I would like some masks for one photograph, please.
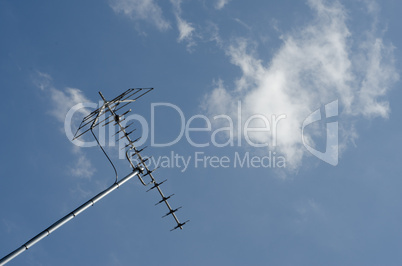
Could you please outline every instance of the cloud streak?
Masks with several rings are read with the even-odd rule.
[[[383,98],[398,78],[394,65],[392,45],[385,44],[373,27],[362,34],[353,35],[347,25],[347,10],[337,2],[330,4],[320,0],[312,0],[308,3],[314,14],[314,19],[307,25],[282,36],[282,45],[269,61],[258,57],[254,43],[246,39],[239,38],[228,46],[226,52],[232,63],[241,69],[242,74],[234,83],[235,89],[226,89],[221,81],[207,97],[204,105],[210,114],[226,113],[236,117],[235,103],[241,99],[244,117],[259,113],[269,118],[273,114],[286,114],[287,118],[281,123],[277,130],[277,150],[286,155],[288,164],[292,168],[298,168],[306,152],[301,142],[301,124],[308,115],[322,104],[338,99],[341,104],[343,136],[354,137],[353,126],[350,118],[361,116],[368,118],[380,117],[387,118],[390,111],[388,102]],[[269,134],[256,133],[252,136],[255,142],[264,143],[269,142]],[[310,135],[304,137],[311,140]]]

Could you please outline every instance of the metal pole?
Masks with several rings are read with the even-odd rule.
[[[123,178],[118,182],[116,182],[111,186],[98,194],[88,201],[77,208],[73,211],[62,218],[40,233],[31,239],[19,248],[15,250],[0,260],[0,266],[4,265],[35,244],[50,234],[82,212],[91,206],[92,206],[101,199],[117,188],[118,188],[133,177],[141,172],[141,169],[135,169],[132,173]]]

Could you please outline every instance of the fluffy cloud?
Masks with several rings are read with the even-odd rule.
[[[109,3],[113,10],[117,13],[121,13],[125,15],[134,20],[144,20],[149,22],[155,25],[159,30],[163,31],[169,29],[170,25],[168,21],[163,17],[162,13],[162,9],[152,0],[110,0]]]
[[[278,124],[276,149],[286,155],[288,166],[295,168],[299,166],[306,151],[303,147],[301,137],[301,125],[304,119],[322,104],[338,99],[342,110],[342,136],[356,136],[355,132],[350,130],[353,126],[348,118],[362,116],[367,118],[380,117],[386,118],[389,113],[389,104],[384,98],[390,88],[398,78],[393,62],[392,45],[385,44],[381,37],[372,28],[361,34],[354,36],[347,25],[347,11],[337,2],[330,4],[320,0],[312,0],[308,2],[315,15],[314,19],[307,25],[282,36],[283,43],[268,63],[258,57],[254,44],[247,39],[239,39],[227,47],[227,53],[232,63],[242,69],[242,75],[236,80],[234,89],[225,88],[222,82],[206,97],[205,106],[210,114],[226,113],[236,117],[236,102],[241,100],[243,117],[249,117],[255,114],[261,114],[269,118],[273,115],[286,114],[286,118]],[[270,144],[271,134],[255,133],[253,137],[254,142]],[[311,139],[309,135],[304,135],[306,139]]]

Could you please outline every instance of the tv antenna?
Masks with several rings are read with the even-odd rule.
[[[132,109],[127,109],[130,104],[136,101],[143,96],[153,90],[153,88],[131,88],[109,101],[107,101],[101,92],[98,92],[104,102],[101,107],[93,111],[84,117],[74,136],[74,140],[90,132],[113,168],[115,175],[115,180],[113,184],[56,222],[15,250],[0,260],[0,266],[5,264],[25,251],[81,213],[114,190],[118,188],[136,175],[144,186],[152,185],[147,191],[157,190],[161,198],[155,205],[164,203],[169,210],[163,217],[171,215],[175,222],[175,227],[170,230],[182,229],[189,220],[181,223],[175,213],[182,207],[172,208],[168,201],[174,194],[167,196],[163,193],[160,187],[166,180],[159,182],[158,183],[153,174],[156,169],[149,169],[146,163],[150,158],[145,158],[140,154],[146,147],[139,149],[136,145],[140,138],[132,140],[130,136],[136,129],[128,129],[133,123],[127,124],[123,123],[126,119],[126,115],[130,113]],[[117,141],[124,141],[125,156],[132,169],[132,172],[119,180],[117,168],[104,148],[99,141],[93,129],[110,125],[118,129],[114,136],[118,134]],[[146,176],[149,182],[144,181]],[[135,164],[132,160],[136,157]]]

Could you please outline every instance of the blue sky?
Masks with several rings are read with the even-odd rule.
[[[400,132],[401,98],[399,75],[401,67],[400,1],[283,1],[274,4],[269,1],[205,0],[191,1],[121,0],[99,1],[4,1],[0,3],[0,84],[2,88],[3,110],[0,114],[2,140],[0,176],[0,257],[4,256],[114,182],[114,172],[98,147],[80,148],[67,139],[64,127],[67,112],[78,103],[99,101],[98,90],[109,100],[131,87],[155,87],[154,91],[135,103],[135,113],[144,117],[149,124],[145,154],[164,159],[174,154],[190,160],[189,166],[161,167],[155,175],[158,180],[169,179],[163,186],[165,194],[175,193],[171,200],[173,207],[184,206],[177,213],[181,221],[191,220],[183,230],[170,232],[174,224],[171,218],[159,218],[167,212],[163,206],[153,206],[159,199],[134,179],[12,261],[10,265],[351,265],[402,265],[401,196]],[[301,126],[308,116],[333,101],[338,102],[338,116],[327,121],[337,124],[338,130],[327,135],[325,121],[306,125],[302,139]],[[183,135],[175,144],[158,147],[151,143],[151,129],[156,143],[168,143],[180,135],[182,124],[177,110],[166,106],[166,102],[177,107],[191,127],[207,128],[206,121],[211,121],[211,130],[189,133],[192,141],[207,147],[196,147]],[[285,158],[285,167],[235,166],[236,156],[262,158],[274,153]],[[243,132],[225,130],[214,132],[230,125],[228,117],[236,129],[254,115],[259,115],[248,126],[255,129],[266,126],[265,116],[271,124],[270,130],[252,132],[247,137]],[[334,166],[311,154],[306,145],[324,153],[327,138],[336,132],[338,141],[327,148],[330,158],[337,158]],[[215,167],[208,160],[195,165],[195,155],[226,157],[231,162]],[[130,172],[129,165],[110,148],[122,177]],[[286,115],[279,123],[275,131],[272,127],[272,116]],[[78,111],[73,118],[73,129],[84,115]],[[240,101],[242,120],[237,118]],[[153,105],[155,122],[151,127]],[[217,115],[223,115],[227,118],[213,119]]]

